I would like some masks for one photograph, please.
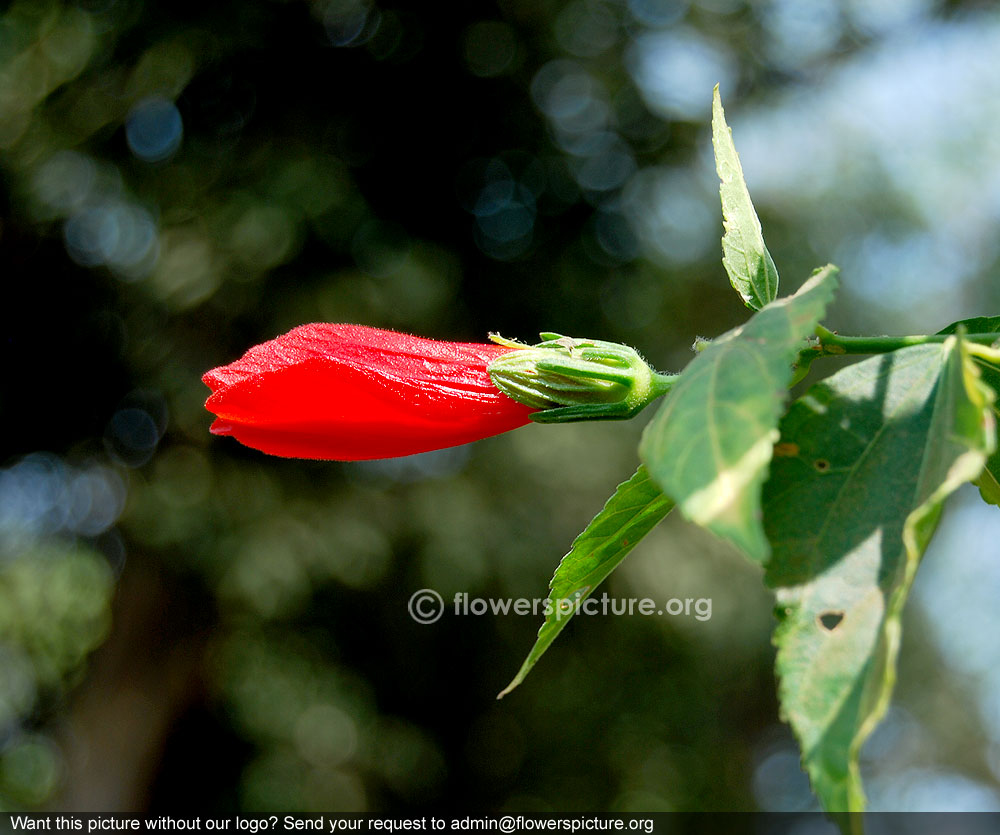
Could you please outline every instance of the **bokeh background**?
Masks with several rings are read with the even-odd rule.
[[[631,343],[664,371],[684,367],[695,336],[713,336],[746,318],[720,267],[721,222],[708,127],[712,87],[720,86],[768,242],[789,292],[826,261],[842,266],[843,289],[826,323],[844,332],[932,332],[960,317],[1000,313],[1000,16],[993,3],[931,0],[508,0],[451,4],[367,0],[19,1],[0,12],[0,444],[0,809],[165,813],[799,810],[815,805],[774,698],[771,601],[754,569],[732,550],[672,516],[639,547],[606,586],[613,597],[712,597],[713,618],[577,617],[518,692],[494,701],[533,643],[535,617],[453,617],[425,627],[408,619],[406,601],[420,587],[479,597],[542,597],[559,556],[636,462],[635,445],[646,416],[624,424],[532,426],[466,447],[406,459],[351,465],[273,459],[208,434],[201,373],[304,321],[354,322],[473,342],[494,331],[530,342],[540,329]],[[922,569],[907,616],[899,690],[889,717],[864,751],[874,809],[1000,809],[1000,515],[968,488],[955,497]]]

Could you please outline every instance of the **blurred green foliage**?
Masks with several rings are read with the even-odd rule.
[[[166,4],[139,0],[19,1],[0,16],[0,265],[5,283],[2,323],[0,537],[0,807],[88,811],[601,811],[803,808],[813,803],[773,697],[770,603],[756,572],[725,547],[672,518],[639,547],[608,587],[613,597],[713,597],[713,619],[577,618],[518,693],[497,704],[493,697],[517,669],[539,625],[534,618],[448,616],[428,627],[406,616],[409,594],[428,586],[444,595],[542,597],[559,556],[635,463],[639,424],[530,427],[467,447],[405,460],[349,465],[271,459],[208,434],[201,373],[304,321],[351,321],[450,339],[483,340],[491,329],[531,342],[539,329],[633,343],[663,371],[685,365],[695,335],[713,336],[744,318],[719,266],[721,225],[707,132],[712,86],[720,80],[736,136],[782,138],[777,162],[749,140],[743,166],[789,292],[816,265],[854,252],[856,298],[837,311],[843,330],[896,307],[903,323],[929,307],[908,272],[929,265],[953,290],[926,330],[997,303],[988,195],[965,206],[962,269],[930,232],[921,199],[961,201],[952,164],[965,146],[931,156],[933,192],[905,193],[860,126],[791,137],[782,102],[844,90],[848,75],[889,83],[880,55],[924,30],[997,32],[996,18],[973,3],[817,3],[818,19],[784,2],[637,0],[439,4],[314,0]],[[923,694],[892,728],[935,721],[909,749],[884,736],[879,758],[945,767],[994,787],[978,723],[939,715],[956,686],[922,678]],[[837,137],[860,154],[848,176],[785,183],[795,143],[806,160],[833,153]],[[924,257],[892,274],[885,265],[912,244]],[[937,664],[933,641],[903,671]]]

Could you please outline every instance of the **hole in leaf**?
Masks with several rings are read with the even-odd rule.
[[[824,459],[818,459],[814,461],[814,466],[817,471],[824,472],[830,468],[830,464],[828,460]]]
[[[844,613],[840,611],[826,611],[818,615],[818,620],[822,628],[829,632],[834,632],[844,619]]]

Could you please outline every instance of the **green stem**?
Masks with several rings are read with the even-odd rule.
[[[816,326],[815,337],[818,341],[800,351],[795,365],[796,369],[791,384],[796,384],[806,376],[813,361],[820,357],[853,354],[879,354],[888,353],[910,346],[928,344],[941,344],[949,338],[951,334],[916,335],[896,337],[888,336],[866,337],[842,336],[820,325]],[[964,338],[970,352],[991,362],[1000,362],[1000,351],[989,347],[1000,340],[1000,333],[980,333],[976,334],[966,334]]]
[[[663,374],[653,371],[651,381],[651,395],[650,400],[653,400],[666,394],[671,388],[680,375]]]
[[[854,336],[843,336],[818,325],[815,332],[820,342],[802,352],[816,357],[849,354],[877,354],[893,352],[902,348],[916,345],[942,343],[952,335],[944,334],[904,336],[897,337],[889,336],[868,337]],[[984,333],[982,334],[966,334],[964,338],[969,343],[991,345],[1000,338],[999,333]]]

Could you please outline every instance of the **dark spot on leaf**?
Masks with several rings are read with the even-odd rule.
[[[774,450],[774,455],[778,457],[793,457],[798,455],[799,451],[799,446],[792,442],[783,442],[775,445]]]
[[[817,619],[822,628],[829,632],[835,631],[844,619],[844,613],[841,611],[827,611],[819,614]]]
[[[830,464],[828,460],[824,459],[818,459],[814,461],[814,466],[817,471],[824,472],[830,468]]]

